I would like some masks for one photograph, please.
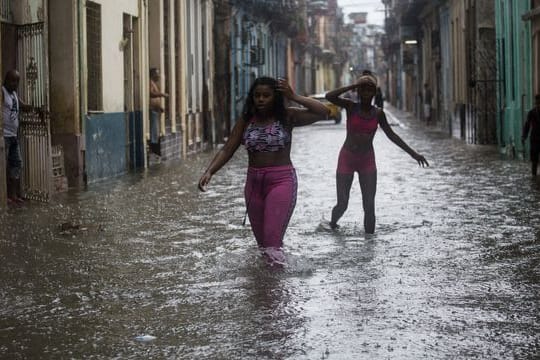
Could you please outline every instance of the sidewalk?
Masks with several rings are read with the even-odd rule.
[[[412,123],[420,125],[427,127],[427,125],[419,119],[412,113],[407,111],[402,110],[392,105],[391,103],[385,102],[383,110],[384,110],[387,116],[390,125],[395,125],[392,123],[397,123],[400,127],[404,123],[399,119],[407,120],[407,123],[412,124]]]

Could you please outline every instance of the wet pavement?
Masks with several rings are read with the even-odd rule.
[[[375,141],[379,180],[376,201],[377,224],[374,236],[363,233],[360,189],[355,181],[349,206],[336,232],[324,232],[318,224],[328,218],[335,201],[334,175],[338,152],[345,136],[345,125],[323,122],[295,130],[292,157],[298,173],[298,202],[285,238],[286,266],[280,270],[267,267],[259,255],[249,226],[241,226],[244,214],[243,186],[247,157],[243,149],[214,177],[207,193],[198,193],[195,183],[214,153],[197,154],[182,162],[157,165],[143,172],[92,186],[87,191],[62,194],[50,204],[30,204],[0,215],[0,358],[5,359],[364,359],[536,359],[540,357],[540,182],[530,178],[528,162],[502,160],[493,146],[472,146],[451,138],[390,107],[395,131],[432,164],[425,170],[378,131]]]

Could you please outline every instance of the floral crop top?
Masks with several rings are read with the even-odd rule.
[[[276,121],[270,124],[263,126],[256,126],[253,118],[246,128],[243,134],[242,142],[249,152],[273,152],[281,150],[287,146],[291,141],[291,134],[280,122]]]

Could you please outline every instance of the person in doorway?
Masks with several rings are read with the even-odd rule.
[[[161,100],[161,98],[167,98],[169,94],[161,92],[159,84],[160,78],[160,71],[156,68],[151,68],[150,71],[150,143],[150,151],[156,155],[161,157],[160,142],[159,144],[160,132],[160,116],[164,111]]]
[[[332,210],[330,223],[328,224],[331,229],[337,229],[339,220],[345,212],[348,206],[351,187],[355,173],[358,173],[359,180],[362,196],[364,215],[364,228],[366,233],[371,234],[375,232],[375,197],[377,182],[377,171],[373,146],[373,139],[377,128],[381,127],[388,138],[417,161],[420,166],[430,166],[425,158],[411,148],[393,131],[388,122],[384,111],[372,105],[372,100],[376,93],[377,79],[371,72],[366,70],[362,74],[356,83],[348,86],[336,89],[327,93],[326,98],[331,102],[345,109],[347,115],[346,138],[339,155],[336,176],[337,203]],[[359,102],[354,102],[343,98],[339,95],[353,89],[357,89]]]
[[[19,124],[19,113],[21,108],[29,108],[19,98],[17,94],[20,78],[19,72],[14,69],[7,72],[5,76],[2,88],[4,130],[3,133],[6,153],[7,189],[8,205],[16,205],[24,202],[21,190],[21,182],[22,161],[18,136]]]
[[[381,88],[378,86],[376,90],[374,101],[376,106],[383,110],[384,107],[384,97]]]
[[[535,107],[528,112],[526,121],[523,127],[522,135],[522,139],[523,146],[530,132],[530,155],[532,176],[536,178],[540,151],[540,94],[535,95]]]
[[[427,125],[431,125],[431,116],[432,116],[431,112],[432,106],[431,108],[432,97],[431,88],[430,90],[429,84],[425,83],[424,86],[423,107],[423,111],[424,119]]]
[[[247,176],[244,191],[245,201],[251,227],[258,245],[270,265],[283,264],[283,238],[296,203],[297,189],[297,176],[290,157],[293,127],[307,125],[326,118],[328,111],[327,107],[316,100],[296,94],[285,79],[276,79],[269,77],[258,77],[253,83],[248,94],[241,117],[237,120],[225,145],[217,153],[199,180],[198,186],[201,191],[205,191],[214,174],[228,162],[242,143],[248,151],[248,163]],[[303,108],[286,106],[285,98],[303,106]]]

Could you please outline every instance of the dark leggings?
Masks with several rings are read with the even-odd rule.
[[[537,170],[539,158],[540,150],[540,143],[532,142],[531,141],[530,148],[530,157],[532,165],[532,173],[535,177],[537,174]]]
[[[362,199],[364,214],[364,228],[366,233],[374,234],[375,226],[375,199],[377,180],[377,172],[375,171],[370,173],[360,174],[358,175],[362,195]],[[331,224],[335,226],[348,208],[351,187],[354,178],[354,174],[348,174],[336,173],[337,203],[332,210]]]

